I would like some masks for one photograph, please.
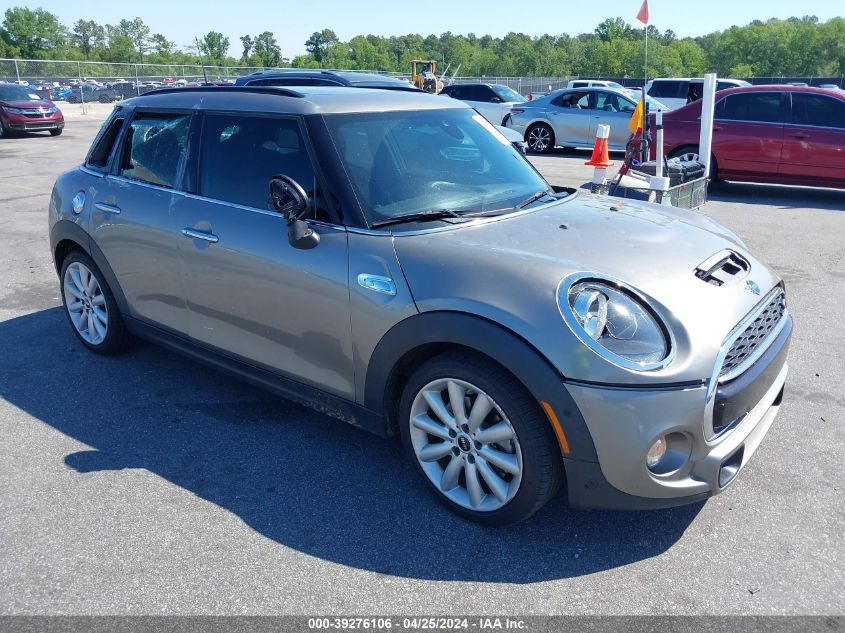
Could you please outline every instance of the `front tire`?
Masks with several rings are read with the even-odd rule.
[[[56,129],[49,130],[51,136],[59,136],[62,134],[63,130],[64,129],[58,128]]]
[[[555,137],[554,132],[550,126],[540,122],[529,127],[525,135],[525,140],[528,145],[529,150],[536,153],[549,153],[555,148]]]
[[[668,158],[680,158],[686,161],[700,161],[698,145],[681,146],[674,150],[669,154]],[[715,156],[711,154],[710,178],[712,182],[719,182],[718,165]]]
[[[508,525],[527,519],[557,493],[563,480],[563,465],[557,444],[537,404],[521,383],[500,366],[481,356],[466,352],[449,352],[423,363],[409,378],[400,401],[400,431],[405,449],[420,474],[438,499],[454,512],[466,518],[487,525]]]
[[[116,301],[101,272],[88,255],[80,251],[72,251],[62,262],[61,273],[62,299],[66,315],[77,338],[89,349],[97,353],[109,355],[118,353],[127,348],[131,341],[131,336],[127,330]]]

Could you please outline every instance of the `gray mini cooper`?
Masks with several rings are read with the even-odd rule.
[[[565,486],[572,507],[655,508],[701,501],[727,487],[758,447],[780,407],[787,370],[786,356],[792,328],[781,279],[751,255],[738,237],[701,214],[552,187],[489,122],[461,102],[413,92],[311,87],[297,89],[244,87],[162,90],[120,103],[103,126],[82,165],[58,177],[49,206],[50,239],[69,323],[81,343],[96,353],[117,353],[136,336],[162,344],[354,425],[385,436],[398,436],[422,479],[449,508],[480,523],[505,524],[527,518]]]

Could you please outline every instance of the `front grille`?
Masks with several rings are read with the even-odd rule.
[[[50,129],[57,127],[57,122],[53,121],[48,122],[34,123],[28,123],[24,124],[24,129],[27,130]]]
[[[784,292],[778,292],[764,309],[733,343],[725,357],[719,374],[720,378],[730,374],[744,363],[760,346],[767,338],[783,317],[786,309]]]

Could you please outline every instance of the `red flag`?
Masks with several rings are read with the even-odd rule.
[[[637,20],[646,25],[649,23],[649,15],[648,0],[643,0],[643,3],[636,17]]]

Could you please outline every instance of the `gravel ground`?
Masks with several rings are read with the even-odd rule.
[[[730,490],[704,504],[672,510],[634,513],[569,511],[561,501],[553,502],[526,524],[507,529],[486,529],[461,521],[442,509],[421,487],[393,444],[279,399],[151,345],[140,344],[124,357],[104,358],[87,353],[74,339],[62,313],[46,234],[46,207],[54,177],[80,161],[109,107],[93,106],[87,115],[63,104],[69,122],[62,137],[36,136],[0,140],[0,206],[7,223],[0,240],[0,416],[0,613],[9,614],[568,614],[843,614],[843,463],[845,396],[845,192],[732,184],[717,186],[704,210],[742,236],[754,252],[786,278],[790,308],[796,320],[787,393],[781,413],[753,459]],[[560,153],[531,160],[556,184],[581,185],[591,177],[582,153]]]

